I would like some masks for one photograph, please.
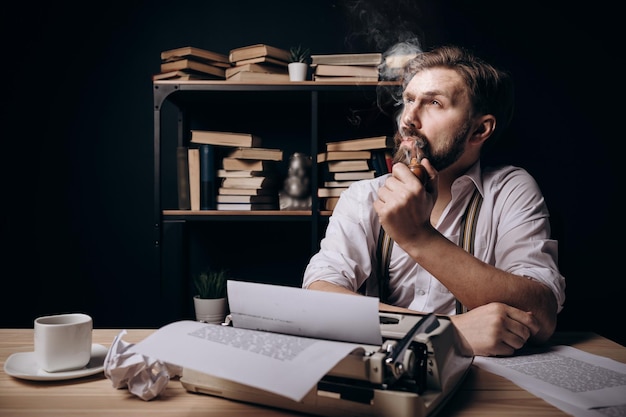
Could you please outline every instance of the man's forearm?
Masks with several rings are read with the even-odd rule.
[[[435,231],[428,237],[427,242],[421,241],[419,246],[410,244],[405,250],[410,254],[412,258],[433,275],[454,294],[457,299],[470,309],[494,302],[498,302],[513,306],[521,310],[532,312],[541,323],[541,331],[532,338],[540,342],[545,341],[553,332],[556,325],[556,300],[550,289],[544,285],[529,278],[516,275],[506,272],[484,262],[470,254]]]

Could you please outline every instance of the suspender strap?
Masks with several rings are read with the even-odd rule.
[[[378,286],[379,298],[382,302],[387,303],[389,294],[389,267],[393,242],[391,238],[381,226],[378,239],[377,254],[377,259],[379,259],[377,275],[378,277]],[[474,193],[461,220],[461,231],[459,239],[459,246],[462,246],[469,254],[474,254],[474,244],[478,214],[482,203],[482,197],[477,188]],[[456,312],[458,314],[468,311],[457,299],[456,304]]]
[[[391,257],[391,253],[393,246],[393,242],[390,235],[386,233],[386,232],[381,225],[378,239],[377,250],[377,259],[381,261],[378,264],[378,268],[377,275],[379,280],[378,285],[378,293],[379,299],[386,304],[389,294],[389,266]]]
[[[466,209],[461,225],[461,231],[459,239],[459,246],[463,247],[468,253],[473,254],[477,220],[479,211],[482,203],[482,197],[478,189],[475,189],[474,193]],[[456,299],[456,313],[459,314],[467,312],[467,308]]]

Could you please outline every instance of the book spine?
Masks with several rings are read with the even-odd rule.
[[[200,167],[199,148],[188,148],[188,155],[189,177],[189,188],[190,202],[191,210],[197,211],[200,210]]]
[[[215,209],[216,200],[215,185],[216,181],[215,154],[213,145],[203,144],[199,145],[200,157],[200,210],[208,210]]]
[[[391,151],[386,150],[388,151],[385,151],[385,160],[387,165],[387,169],[390,174],[392,172],[393,162],[393,156],[391,152]]]
[[[375,150],[372,155],[372,161],[374,168],[376,172],[376,176],[380,176],[388,173],[389,172],[386,160],[385,150]]]
[[[374,152],[371,159],[371,164],[375,172],[377,177],[382,175],[384,173],[381,166],[380,161],[381,160],[377,157],[378,152]],[[386,169],[386,163],[385,165],[385,171]]]
[[[189,190],[189,176],[188,155],[188,151],[186,147],[179,146],[177,149],[177,175],[178,197],[178,209],[183,210],[191,210]]]

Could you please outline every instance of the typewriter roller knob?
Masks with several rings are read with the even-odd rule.
[[[435,314],[431,313],[419,320],[407,334],[394,345],[387,345],[387,356],[385,359],[385,363],[390,373],[387,383],[390,384],[398,380],[408,371],[405,365],[406,360],[410,360],[410,358],[406,358],[406,354],[411,343],[415,335],[419,333],[428,333],[440,326],[439,322]]]

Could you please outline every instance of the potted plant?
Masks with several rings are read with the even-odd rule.
[[[211,323],[222,323],[226,316],[228,308],[227,301],[227,282],[229,275],[226,269],[213,270],[209,268],[197,275],[195,275],[193,280],[196,291],[196,295],[194,295],[194,305],[196,320]]]
[[[289,76],[291,81],[305,81],[307,77],[308,68],[309,52],[310,52],[309,48],[305,48],[300,45],[290,48],[290,61],[288,65]]]

